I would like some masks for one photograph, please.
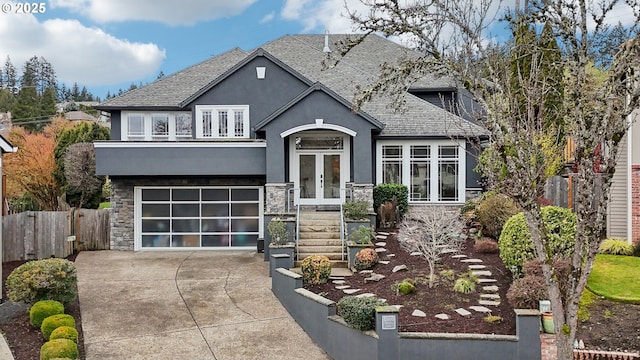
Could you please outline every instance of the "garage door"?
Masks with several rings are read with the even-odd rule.
[[[136,192],[136,249],[142,249],[201,248],[224,248],[255,247],[262,228],[263,191],[262,187],[137,187]]]

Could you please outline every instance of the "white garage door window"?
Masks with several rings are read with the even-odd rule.
[[[262,230],[263,189],[259,187],[135,187],[136,205],[136,249],[203,248],[226,248],[255,247]]]

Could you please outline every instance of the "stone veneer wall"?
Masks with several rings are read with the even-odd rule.
[[[632,231],[632,240],[635,245],[640,241],[640,165],[632,165],[631,174],[631,197],[632,205],[631,203]]]
[[[264,178],[189,178],[177,179],[156,177],[158,178],[124,178],[116,177],[111,179],[111,205],[110,224],[111,228],[110,239],[110,250],[134,250],[134,226],[135,222],[134,211],[134,187],[139,186],[260,186],[264,185]]]
[[[293,183],[269,183],[265,185],[265,214],[284,214],[289,210],[293,211],[293,191],[289,190],[293,188]],[[289,206],[287,206],[287,201],[289,201]]]
[[[373,206],[373,184],[346,183],[347,189],[351,189],[351,193],[347,192],[347,197],[352,196],[352,200],[356,201],[363,200],[369,202],[369,210],[373,212],[374,211]]]

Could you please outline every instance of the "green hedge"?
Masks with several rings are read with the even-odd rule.
[[[337,304],[337,313],[344,319],[347,324],[356,329],[362,331],[375,329],[375,307],[387,305],[385,301],[374,297],[366,297],[346,296],[339,300]]]
[[[506,267],[512,271],[514,277],[521,277],[523,263],[528,260],[535,258],[535,249],[532,241],[530,232],[523,213],[519,213],[510,218],[505,224],[499,239],[500,256]],[[547,206],[540,209],[547,235],[547,251],[549,251],[551,256],[555,255],[559,255],[563,257],[568,257],[572,255],[574,247],[576,226],[576,216],[571,210],[564,208],[553,206]]]
[[[408,202],[408,190],[407,186],[400,184],[388,183],[390,184],[382,184],[378,185],[373,188],[374,205],[374,209],[376,213],[380,205],[387,201],[392,201],[394,195],[396,196],[398,205],[398,210],[401,219],[408,210],[409,207]]]

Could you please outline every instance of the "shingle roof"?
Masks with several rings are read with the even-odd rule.
[[[323,52],[325,35],[287,35],[265,44],[261,48],[312,82],[319,82],[343,98],[351,101],[358,92],[356,84],[364,85],[372,83],[376,78],[382,63],[395,63],[402,55],[417,56],[408,49],[376,35],[369,35],[342,57],[337,43],[358,37],[354,35],[330,35],[331,58],[339,60],[332,66],[324,66],[322,61],[327,55]],[[251,53],[236,48],[195,65],[151,84],[102,103],[99,107],[104,110],[123,108],[150,107],[179,108],[183,102],[215,80]],[[420,98],[407,93],[405,107],[400,113],[390,107],[390,96],[379,96],[363,106],[362,110],[385,125],[381,136],[432,136],[437,137],[460,136],[473,136],[487,133],[484,129]],[[427,76],[417,81],[414,87],[439,89],[451,87],[454,82],[450,79]]]

